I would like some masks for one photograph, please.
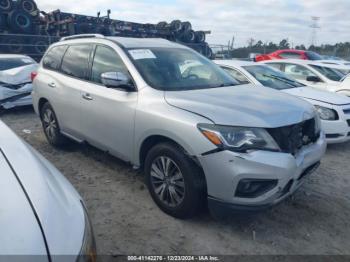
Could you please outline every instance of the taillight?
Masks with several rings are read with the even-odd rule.
[[[38,74],[37,72],[32,72],[31,75],[31,82],[32,80],[32,83]]]

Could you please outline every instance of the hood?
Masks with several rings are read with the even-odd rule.
[[[85,225],[83,207],[82,209],[81,198],[72,186],[51,164],[35,151],[16,136],[5,124],[0,121],[0,147],[10,163],[13,167],[15,172],[28,195],[38,216],[47,240],[48,246],[51,254],[70,255],[78,254],[81,248]]]
[[[346,96],[331,92],[319,90],[308,87],[302,87],[298,88],[294,88],[288,89],[283,90],[283,92],[303,98],[322,102],[327,103],[334,105],[341,105],[350,104],[350,98]]]
[[[29,65],[28,65],[11,69],[10,70],[0,71],[0,82],[1,82],[12,85],[16,85],[31,82],[31,74],[32,72],[37,70],[39,65],[35,64],[31,64]]]
[[[2,199],[0,207],[0,226],[1,230],[0,239],[0,255],[47,255],[44,239],[40,229],[39,224],[31,207],[30,203],[26,197],[25,193],[22,188],[1,149],[0,152],[0,168],[1,172],[0,197]]]
[[[346,89],[350,89],[350,74],[348,74],[343,80],[341,83],[342,87],[343,86],[349,87]]]
[[[273,128],[294,124],[313,117],[315,113],[312,105],[307,102],[293,96],[265,87],[250,85],[235,86],[200,90],[180,91],[176,92],[168,91],[165,92],[165,98],[169,105],[206,117],[216,124],[221,125]]]

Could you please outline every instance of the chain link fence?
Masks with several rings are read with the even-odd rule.
[[[40,60],[47,49],[52,43],[59,41],[60,37],[37,35],[30,35],[20,34],[22,35],[14,34],[0,34],[0,53],[7,54],[24,54],[29,56],[38,61]]]

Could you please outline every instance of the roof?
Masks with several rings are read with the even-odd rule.
[[[122,37],[106,37],[102,35],[98,34],[81,34],[79,35],[74,35],[62,38],[60,42],[53,44],[53,46],[66,44],[68,42],[75,43],[98,42],[102,40],[108,40],[113,42],[125,48],[140,48],[163,47],[184,48],[188,49],[188,47],[162,38],[144,38]]]
[[[141,38],[121,37],[106,37],[106,39],[110,40],[117,43],[125,48],[137,48],[141,47],[145,48],[156,47],[182,47],[186,48],[185,46],[178,44],[162,38]]]
[[[277,59],[273,60],[269,60],[258,62],[267,64],[272,63],[292,63],[304,65],[313,65],[331,68],[342,69],[350,69],[350,67],[346,65],[330,64],[328,64],[324,63],[324,60],[319,61],[315,60],[311,60],[295,59]]]
[[[298,52],[303,53],[308,52],[306,50],[294,49],[282,49],[274,51],[277,52]]]

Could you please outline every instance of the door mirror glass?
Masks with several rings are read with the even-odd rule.
[[[101,74],[101,76],[102,84],[109,88],[120,88],[125,89],[129,91],[134,90],[134,88],[130,77],[125,74],[121,72],[108,72]]]
[[[306,80],[309,82],[321,82],[321,79],[319,77],[315,76],[308,76]]]

